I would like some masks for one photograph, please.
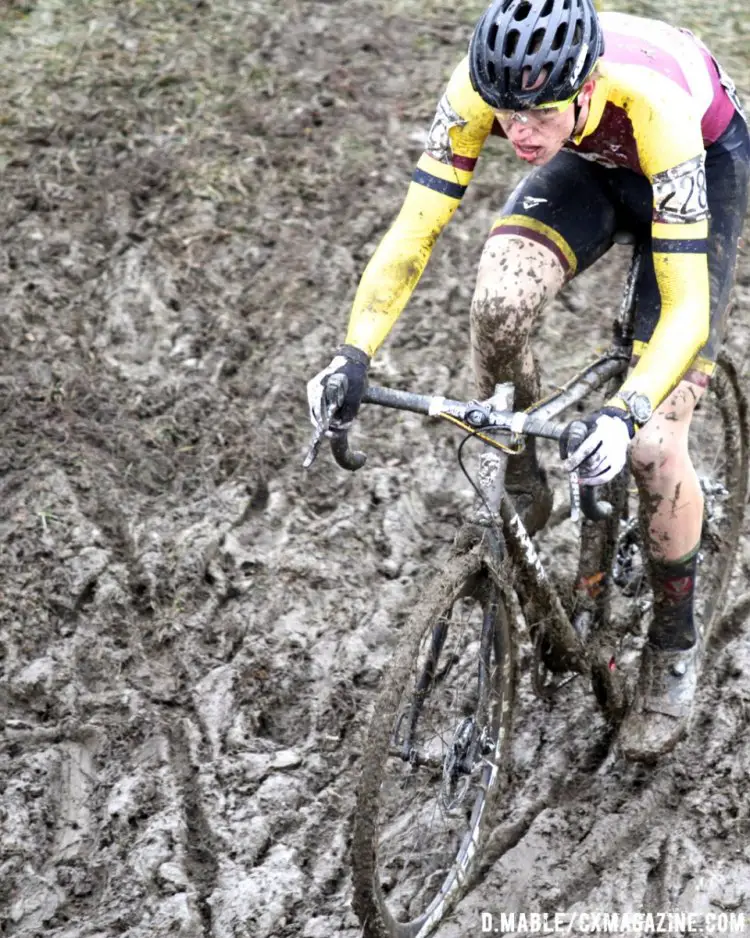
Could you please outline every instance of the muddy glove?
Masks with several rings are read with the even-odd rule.
[[[635,433],[635,427],[633,419],[628,412],[618,408],[608,406],[584,418],[574,421],[566,427],[560,441],[562,453],[568,454],[563,464],[568,472],[577,471],[579,484],[590,486],[602,485],[614,479],[625,466],[628,446]],[[571,428],[575,425],[583,424],[588,430],[588,435],[569,454],[569,440]]]
[[[358,411],[366,384],[370,358],[366,353],[351,345],[344,345],[336,350],[334,357],[329,365],[306,384],[311,421],[316,430],[347,429],[353,421]],[[325,388],[331,384],[328,395]],[[337,376],[333,381],[331,376]]]

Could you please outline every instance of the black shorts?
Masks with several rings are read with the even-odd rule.
[[[651,254],[652,188],[648,178],[624,168],[611,169],[567,151],[561,151],[551,162],[527,175],[509,198],[493,228],[493,234],[521,234],[546,245],[558,256],[569,278],[590,266],[612,246],[614,233],[619,230],[631,231],[647,249],[637,286],[636,355],[650,339],[661,313],[661,300]],[[744,119],[737,112],[721,137],[706,149],[706,170],[709,211],[708,263],[710,279],[710,335],[690,371],[711,374],[724,333],[740,236],[747,207],[750,170],[750,136]]]

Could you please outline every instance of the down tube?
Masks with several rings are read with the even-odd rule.
[[[500,507],[503,524],[508,536],[507,541],[513,559],[520,567],[524,575],[540,596],[551,617],[547,628],[556,645],[565,650],[572,668],[582,674],[586,673],[588,665],[587,657],[583,643],[571,624],[558,595],[552,586],[531,539],[522,524],[518,515],[508,498],[503,498]]]

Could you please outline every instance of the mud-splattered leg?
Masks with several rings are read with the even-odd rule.
[[[694,620],[693,605],[697,551],[701,534],[703,499],[697,475],[689,457],[687,441],[692,414],[703,388],[683,380],[634,438],[631,453],[631,462],[638,483],[654,601],[647,642],[643,649],[635,698],[620,728],[619,745],[626,758],[650,761],[673,748],[686,728],[691,711],[698,678],[696,652],[699,648]]]
[[[492,395],[496,382],[511,381],[515,384],[515,409],[525,409],[539,397],[539,381],[536,363],[529,342],[531,332],[545,303],[564,283],[565,273],[559,260],[549,249],[526,237],[496,233],[487,240],[480,263],[471,312],[471,346],[477,392],[481,400]],[[509,458],[506,477],[506,489],[513,497],[527,531],[532,534],[545,525],[552,506],[552,496],[536,457],[536,451],[532,441],[521,455]]]
[[[632,467],[639,487],[654,593],[654,616],[649,636],[650,642],[658,647],[683,648],[691,646],[695,639],[692,610],[695,558],[701,534],[703,499],[698,478],[688,453],[688,434],[693,411],[704,389],[690,381],[682,381],[657,410],[651,420],[636,436],[631,449]]]
[[[565,275],[561,263],[549,249],[525,237],[496,234],[488,239],[481,257],[471,311],[471,339],[472,361],[479,398],[491,396],[497,382],[509,380],[516,384],[515,407],[524,409],[538,397],[539,382],[536,365],[529,343],[529,337],[543,306],[563,286]]]

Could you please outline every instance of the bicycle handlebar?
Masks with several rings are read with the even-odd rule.
[[[466,402],[457,401],[437,396],[420,395],[409,392],[374,386],[366,388],[362,399],[364,403],[371,403],[430,416],[449,415],[466,423],[473,429],[478,430],[490,428],[505,430],[514,433],[556,440],[560,439],[566,425],[545,418],[535,417],[533,413],[496,410],[484,403],[476,401]]]
[[[492,406],[478,401],[464,402],[371,385],[364,392],[362,402],[432,416],[446,415],[454,417],[476,430],[489,429],[501,429],[509,432],[559,441],[567,425],[544,418],[537,417],[532,413],[495,410]],[[349,471],[356,471],[366,464],[366,454],[350,449],[347,428],[330,427],[324,432],[329,438],[333,456],[339,466]],[[585,486],[580,488],[580,507],[586,517],[594,521],[600,521],[612,515],[612,507],[608,502],[598,500],[595,487]],[[572,451],[585,439],[589,428],[581,421],[575,421],[571,427],[568,436],[568,447]],[[314,441],[304,465],[309,466],[320,442],[322,432]]]
[[[331,433],[331,451],[336,461],[341,467],[350,471],[356,471],[364,466],[367,458],[365,453],[359,451],[355,451],[350,448],[348,438],[348,430],[333,430]]]

